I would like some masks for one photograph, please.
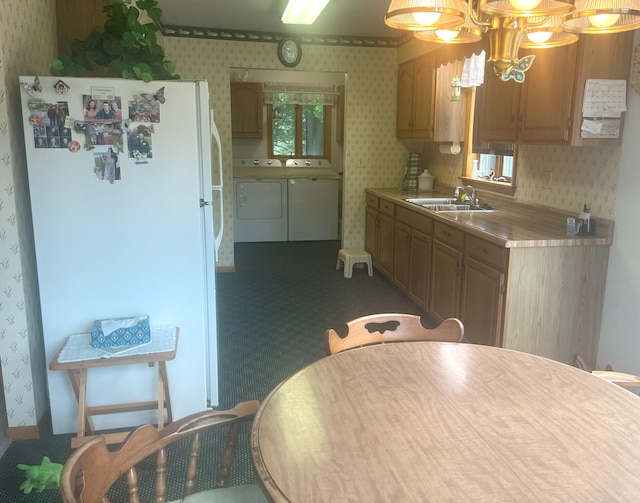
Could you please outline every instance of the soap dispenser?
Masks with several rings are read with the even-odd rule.
[[[590,228],[590,207],[585,203],[582,211],[579,216],[584,235],[585,234],[590,234],[591,229]]]

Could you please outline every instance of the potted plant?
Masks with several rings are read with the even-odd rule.
[[[71,44],[69,52],[61,53],[58,59],[54,59],[51,64],[51,70],[54,75],[79,76],[120,76],[127,79],[136,79],[148,82],[152,80],[171,80],[178,79],[179,75],[175,74],[175,64],[165,59],[164,49],[157,42],[156,34],[159,29],[154,21],[161,17],[162,11],[157,5],[157,0],[117,0],[104,7],[107,17],[103,28],[96,27],[85,40],[76,40]],[[148,17],[149,22],[141,22]]]

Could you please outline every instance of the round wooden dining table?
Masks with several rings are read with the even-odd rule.
[[[570,501],[583,502],[640,501],[640,397],[582,370],[534,355],[480,345],[439,342],[412,342],[378,345],[346,351],[319,360],[280,383],[262,403],[252,428],[252,457],[258,480],[269,499],[275,502],[311,503],[316,502],[537,502]]]

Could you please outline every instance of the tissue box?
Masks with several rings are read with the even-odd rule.
[[[149,316],[138,316],[140,317],[99,320],[94,321],[91,333],[91,343],[94,348],[105,348],[145,344],[151,341],[150,333]]]

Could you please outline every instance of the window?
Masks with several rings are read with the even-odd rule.
[[[492,144],[473,142],[473,149],[472,153],[473,165],[473,177],[489,181],[507,182],[511,182],[513,175],[513,170],[515,145],[511,144]]]
[[[319,105],[286,104],[282,103],[277,105],[273,104],[267,104],[268,130],[268,141],[269,157],[282,159],[293,158],[330,158],[331,118],[331,107]]]

